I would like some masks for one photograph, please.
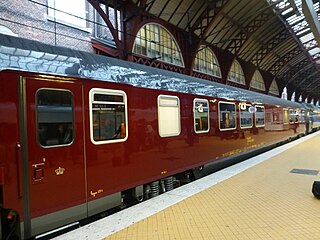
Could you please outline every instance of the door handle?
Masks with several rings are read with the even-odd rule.
[[[17,171],[18,179],[17,177],[18,191],[18,195],[21,199],[22,195],[22,166],[21,149],[21,145],[18,141],[16,144],[16,153],[17,167]]]
[[[43,181],[44,179],[44,169],[45,163],[37,163],[39,164],[34,164],[32,165],[33,173],[33,183],[38,183]]]

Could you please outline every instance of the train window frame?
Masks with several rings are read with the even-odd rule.
[[[289,108],[289,114],[290,124],[300,123],[299,122],[299,118],[301,110],[299,109],[295,109]]]
[[[256,111],[255,109],[255,126],[258,127],[264,127],[265,125],[265,106],[261,106],[257,105],[255,107]],[[257,124],[257,118],[258,108],[259,108],[263,109],[264,123],[262,124]]]
[[[283,108],[283,124],[288,125],[286,124],[290,124],[290,119],[289,108]]]
[[[223,101],[219,101],[218,104],[218,115],[219,129],[220,131],[224,131],[235,130],[237,127],[237,112],[236,103],[232,102]],[[222,128],[221,125],[221,112],[220,105],[221,103],[225,104],[234,105],[234,118],[235,124],[234,124],[235,126],[231,128]]]
[[[75,139],[75,117],[74,96],[73,92],[67,89],[51,88],[41,88],[36,91],[35,97],[35,101],[36,123],[36,130],[37,132],[36,137],[37,143],[40,147],[45,148],[52,148],[63,147],[72,145]],[[71,136],[71,140],[65,143],[61,143],[58,138],[58,136],[56,136],[46,139],[47,145],[42,144],[40,138],[41,140],[40,121],[40,114],[38,101],[39,99],[39,92],[41,92],[42,91],[50,91],[63,92],[70,93],[71,99],[71,103],[70,101],[72,111],[71,112],[71,122],[63,122],[57,121],[51,122],[56,124],[60,123],[57,129],[58,130],[59,130],[59,126],[62,126],[62,124],[69,124],[62,135],[66,138],[70,136]],[[70,126],[72,127],[70,132]],[[48,143],[51,142],[51,144]]]
[[[249,110],[252,106],[251,104],[243,103],[239,103],[239,109],[240,117],[239,115],[240,124],[240,128],[243,129],[248,129],[253,127],[253,113]],[[251,125],[243,126],[241,121],[242,119],[242,112],[244,112],[247,111],[250,115],[251,113]],[[244,105],[245,107],[245,109],[241,109],[243,108]]]
[[[90,133],[90,139],[93,144],[96,145],[108,144],[115,143],[125,142],[128,138],[128,110],[127,95],[124,91],[120,90],[109,89],[99,88],[92,88],[89,92],[89,111]],[[96,140],[94,134],[94,129],[93,104],[100,104],[98,103],[103,104],[115,105],[117,104],[124,105],[124,115],[125,115],[123,120],[125,121],[124,125],[122,125],[123,121],[119,126],[119,133],[115,132],[115,136],[121,134],[120,131],[124,131],[125,136],[122,138],[113,138],[100,140]],[[114,102],[110,101],[100,101],[94,100],[95,93],[96,94],[116,96],[120,96],[122,97],[122,101],[117,102],[119,101]]]
[[[195,133],[199,134],[204,133],[208,133],[210,130],[210,112],[209,101],[206,99],[195,98],[193,101],[193,109],[194,125],[194,129]],[[203,107],[207,109],[207,129],[205,130],[197,130],[196,112],[196,108],[197,108],[199,113],[201,112],[199,108],[199,107],[196,106],[197,101],[198,102],[202,102],[207,104],[207,107]],[[202,110],[203,112],[203,109]]]
[[[179,97],[171,95],[164,95],[160,94],[162,95],[158,95],[157,101],[158,113],[158,132],[160,137],[168,137],[179,136],[181,132],[181,115],[180,111],[181,111],[180,105],[180,101]],[[163,126],[166,125],[168,128],[168,114],[172,117],[172,113],[168,113],[164,113],[166,108],[169,108],[167,107],[172,107],[177,108],[177,114],[175,117],[176,121],[174,126],[170,128],[176,129],[176,131],[169,132],[164,130]],[[161,102],[161,100],[166,100],[176,100],[177,105],[173,104],[169,103]],[[174,121],[170,121],[171,124]],[[162,115],[166,114],[165,115],[165,116]]]

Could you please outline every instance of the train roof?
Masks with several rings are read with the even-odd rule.
[[[0,35],[0,71],[8,69],[25,71],[30,72],[54,74],[64,76],[68,76],[112,82],[118,82],[146,88],[166,90],[176,92],[188,93],[227,99],[250,102],[254,104],[264,104],[279,105],[296,108],[301,106],[301,104],[266,95],[210,81],[147,66],[108,57],[70,49],[62,47],[53,46],[34,41],[1,34]]]
[[[304,107],[305,108],[311,111],[315,112],[319,112],[320,111],[319,107],[314,105],[310,103],[301,102],[301,103]]]

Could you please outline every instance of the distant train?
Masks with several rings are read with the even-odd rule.
[[[119,60],[46,45],[28,40],[1,35],[0,61],[0,194],[2,223],[1,234],[3,238],[17,236],[28,238],[99,213],[121,205],[129,199],[142,200],[172,189],[177,180],[188,177],[199,178],[208,164],[238,157],[284,141],[302,136],[312,130],[310,122],[310,110],[301,104],[179,74]],[[15,229],[3,227],[17,218],[22,222]]]

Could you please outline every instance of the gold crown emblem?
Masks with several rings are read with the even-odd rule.
[[[65,168],[60,167],[55,170],[56,175],[62,175],[64,173],[65,169]]]

